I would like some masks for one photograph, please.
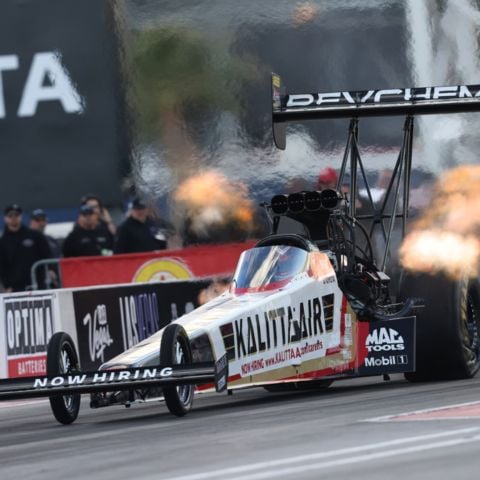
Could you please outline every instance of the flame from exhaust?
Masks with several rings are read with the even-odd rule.
[[[480,228],[480,166],[465,165],[455,168],[445,173],[436,183],[433,189],[432,204],[414,224],[413,229],[405,238],[399,252],[402,266],[409,270],[427,273],[435,273],[442,272],[452,278],[458,279],[464,276],[478,276],[480,256],[480,242],[479,238]]]
[[[294,9],[293,16],[293,21],[295,26],[298,27],[311,22],[317,17],[319,10],[318,6],[313,3],[309,1],[305,1],[307,2],[302,2],[297,4]]]
[[[402,265],[407,269],[413,271],[419,271],[427,273],[432,273],[444,272],[449,276],[455,278],[460,278],[466,275],[473,276],[476,274],[480,251],[480,242],[475,238],[471,237],[463,237],[455,233],[432,229],[432,230],[415,231],[407,236],[401,248],[400,252],[402,260]]]
[[[236,229],[247,232],[251,231],[254,214],[252,201],[248,197],[248,189],[244,184],[232,182],[226,176],[215,170],[209,170],[189,178],[180,184],[174,195],[175,200],[183,205],[186,210],[187,215],[191,220],[191,227],[194,232],[201,235],[208,235],[210,228],[234,224]]]

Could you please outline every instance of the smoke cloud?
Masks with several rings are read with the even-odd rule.
[[[480,245],[480,166],[472,165],[464,165],[445,172],[434,185],[431,204],[414,224],[412,229],[403,242],[399,252],[401,264],[408,270],[434,274],[441,271],[452,278],[459,278],[466,275],[475,276],[479,274]]]

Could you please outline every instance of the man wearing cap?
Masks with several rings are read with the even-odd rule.
[[[91,205],[85,204],[80,207],[78,219],[73,229],[65,239],[62,248],[63,256],[69,257],[108,255],[112,253],[113,245],[113,237],[109,231],[100,227],[100,218]]]
[[[108,210],[103,204],[99,196],[92,193],[88,193],[81,198],[81,205],[88,205],[92,206],[96,214],[99,215],[100,223],[100,228],[108,231],[112,236],[116,234],[116,227]]]
[[[5,291],[25,291],[31,284],[31,268],[34,263],[39,260],[51,258],[52,256],[47,240],[44,235],[25,226],[22,222],[22,208],[17,204],[11,204],[6,207],[4,211],[4,220],[5,226],[2,237],[0,239],[0,278],[3,284]],[[37,282],[40,288],[45,288],[45,279],[38,277]]]
[[[56,239],[46,233],[46,227],[48,222],[48,218],[46,213],[43,209],[39,208],[32,211],[30,219],[30,228],[43,234],[46,238],[49,244],[53,258],[57,258],[61,257],[61,249],[59,244]]]
[[[153,222],[149,216],[149,209],[144,201],[137,197],[129,205],[129,213],[127,218],[122,222],[118,228],[114,249],[114,253],[133,253],[165,249],[167,245],[165,237]]]

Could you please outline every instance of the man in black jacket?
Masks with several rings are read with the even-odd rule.
[[[118,227],[117,236],[114,248],[114,253],[135,253],[165,249],[167,245],[165,237],[149,217],[149,211],[146,204],[139,198],[135,198],[131,203],[128,218]]]
[[[39,208],[32,211],[30,219],[30,223],[29,227],[33,230],[40,232],[45,236],[50,247],[53,258],[61,258],[61,250],[60,246],[58,242],[55,238],[51,236],[46,233],[46,227],[48,223],[48,218],[46,213],[43,209]]]
[[[51,258],[51,251],[47,240],[43,234],[29,228],[22,224],[22,208],[17,204],[13,204],[6,207],[4,211],[4,218],[5,226],[3,235],[0,239],[0,277],[6,292],[18,291],[24,291],[31,283],[31,268],[34,263],[39,260]],[[44,279],[37,279],[40,288],[45,288]]]
[[[77,221],[73,229],[64,240],[62,250],[64,257],[94,256],[103,255],[108,255],[112,253],[113,243],[113,237],[109,231],[100,227],[100,220],[99,216],[92,206],[88,205],[81,205],[80,212]]]

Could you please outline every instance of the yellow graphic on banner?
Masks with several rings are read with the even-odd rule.
[[[184,263],[176,259],[170,258],[167,259],[163,258],[161,259],[154,259],[142,264],[135,274],[132,281],[136,283],[147,282],[157,282],[181,279],[193,278],[193,274]]]

